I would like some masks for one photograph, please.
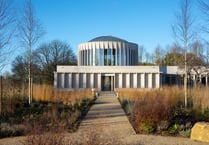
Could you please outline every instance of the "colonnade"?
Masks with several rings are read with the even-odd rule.
[[[95,88],[99,90],[103,90],[100,88],[104,85],[101,84],[102,80],[102,76],[108,76],[108,74],[98,73],[61,73],[56,72],[55,74],[54,83],[55,88],[62,89],[72,89],[91,88]],[[160,86],[160,74],[158,73],[115,73],[113,74],[109,74],[113,80],[112,80],[114,88],[159,88]]]
[[[137,44],[126,42],[117,42],[106,41],[102,42],[91,42],[83,43],[78,46],[78,65],[81,66],[127,66],[138,65],[138,48]]]

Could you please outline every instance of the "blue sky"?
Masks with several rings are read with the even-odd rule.
[[[171,26],[172,22],[175,20],[174,13],[178,5],[178,0],[34,0],[33,2],[36,9],[37,16],[41,21],[45,28],[47,33],[43,40],[49,41],[54,39],[58,39],[63,40],[68,42],[77,54],[77,45],[82,42],[85,42],[95,37],[105,35],[109,35],[116,36],[129,41],[137,43],[144,46],[149,52],[153,50],[157,45],[165,46],[169,44],[173,43],[173,39],[172,35]]]
[[[35,6],[36,15],[42,23],[47,33],[39,42],[39,43],[47,42],[56,39],[62,40],[68,42],[71,46],[76,54],[77,56],[77,44],[88,41],[96,37],[106,35],[110,35],[118,37],[144,46],[147,52],[152,53],[156,46],[161,45],[164,49],[167,45],[171,45],[174,41],[173,34],[171,28],[172,23],[175,22],[175,13],[179,7],[179,0],[33,0],[34,8]],[[15,0],[16,6],[22,6],[25,0]]]

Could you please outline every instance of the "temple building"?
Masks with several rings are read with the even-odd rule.
[[[160,70],[159,66],[138,66],[138,44],[134,43],[115,37],[111,36],[102,36],[93,39],[89,41],[78,45],[78,66],[57,66],[57,70],[54,74],[54,84],[55,88],[60,89],[70,90],[77,89],[83,89],[87,88],[94,89],[98,91],[115,91],[119,88],[160,88]]]
[[[148,89],[153,89],[158,88],[163,85],[175,85],[182,86],[184,82],[183,80],[184,76],[184,69],[177,66],[168,66],[164,67],[154,66],[139,66],[138,63],[138,45],[134,43],[115,37],[111,36],[102,36],[93,39],[89,41],[78,45],[78,66],[57,66],[57,70],[54,74],[54,87],[57,89],[67,90],[82,89],[93,89],[97,91],[117,91],[117,89],[125,88]],[[209,68],[202,66],[197,66],[192,69],[188,75],[188,87],[196,86],[197,81],[203,85],[208,86],[209,78]]]

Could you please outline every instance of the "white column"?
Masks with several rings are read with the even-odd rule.
[[[81,55],[81,53],[78,48],[78,65],[80,65],[80,61],[81,57],[80,58]]]
[[[88,49],[86,49],[86,65],[88,66],[89,65],[88,62],[89,57],[88,56]]]
[[[122,57],[121,48],[117,48],[119,49],[119,61],[118,59],[119,62],[120,67],[122,64]]]
[[[61,88],[65,88],[65,77],[64,79],[65,74],[63,72],[61,75]]]
[[[86,61],[86,49],[84,49],[83,52],[83,64],[85,67],[86,63],[85,65]]]
[[[155,75],[155,88],[159,88],[160,86],[160,75],[161,74],[157,73]]]
[[[133,76],[133,88],[137,88],[137,73],[134,73]]]
[[[145,88],[145,74],[143,73],[141,73],[141,78],[140,76],[141,80],[141,84],[140,82],[141,85],[141,88]]]
[[[86,73],[83,73],[83,83],[82,81],[83,85],[83,88],[86,88],[86,81],[87,77],[86,79]]]
[[[97,78],[98,84],[98,90],[101,91],[101,73],[98,73],[97,77],[99,78]]]
[[[111,76],[111,91],[114,91],[115,86],[114,81],[115,83],[114,77],[115,79],[115,76]]]
[[[94,88],[94,74],[92,72],[90,75],[90,88]]]
[[[94,67],[96,63],[95,59],[96,57],[95,50],[97,48],[94,48],[93,51],[93,57],[92,55],[93,61],[93,65]]]
[[[69,83],[69,89],[73,88],[72,87],[72,73],[67,74],[69,75],[68,78],[68,83],[69,81],[68,85]]]
[[[92,58],[91,53],[91,49],[89,49],[89,66],[91,66],[91,60]]]
[[[124,48],[119,49],[121,50],[121,64],[122,66],[125,65],[124,62]]]
[[[126,76],[126,88],[130,88],[130,73],[127,73]]]
[[[119,78],[118,82],[119,84],[119,88],[122,88],[123,78],[122,77],[122,73],[117,74],[119,75],[119,76],[118,80]]]
[[[129,48],[126,48],[127,52],[126,56],[127,55],[126,57],[127,61],[126,60],[127,65],[130,65],[129,60]]]
[[[205,79],[206,87],[208,87],[208,75],[206,73]]]
[[[148,88],[152,88],[152,73],[149,73],[148,76]]]
[[[76,77],[75,80],[76,81],[75,84],[76,84],[75,87],[77,90],[79,87],[79,73],[76,73],[75,76]]]
[[[126,52],[126,48],[124,48],[123,51],[123,55],[124,65],[128,65],[126,63],[126,58],[127,60],[126,55],[127,55]]]

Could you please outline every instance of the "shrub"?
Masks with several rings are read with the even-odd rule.
[[[134,106],[133,110],[132,119],[134,126],[135,129],[139,132],[143,130],[143,124],[147,124],[151,126],[156,129],[158,124],[163,120],[168,120],[169,118],[169,112],[171,107],[168,99],[162,99],[161,93],[157,93],[153,96],[150,95],[150,93],[147,93],[147,96],[142,99],[140,99],[136,100]]]
[[[180,126],[178,124],[174,124],[168,129],[170,130],[168,130],[170,134],[177,134],[180,130]]]
[[[209,122],[209,108],[207,108],[204,110],[204,115],[206,119],[207,117]]]
[[[188,136],[190,130],[193,124],[197,121],[208,121],[209,115],[209,95],[208,97],[209,92],[208,88],[201,87],[195,88],[188,88],[188,107],[186,110],[184,107],[184,92],[183,88],[177,87],[163,87],[159,89],[150,90],[150,89],[117,89],[119,96],[120,100],[125,100],[124,102],[122,101],[122,106],[127,106],[128,101],[134,102],[134,104],[131,108],[131,122],[137,133],[138,132],[143,132],[144,130],[144,124],[148,125],[152,127],[159,132],[168,130],[169,127],[171,134],[178,132],[185,136]],[[181,126],[179,131],[176,131],[175,127],[178,123]],[[191,124],[190,127],[187,127],[187,124]],[[123,109],[128,113],[127,109]],[[149,130],[149,127],[145,127]]]
[[[153,126],[146,124],[145,124],[143,128],[143,132],[144,131],[147,133],[153,133],[155,129]]]
[[[50,130],[46,130],[46,128],[42,128],[44,127],[40,124],[36,122],[33,122],[32,128],[30,133],[22,143],[24,145],[67,145],[65,139],[64,131],[62,127],[58,126],[58,122],[54,122],[50,128],[48,129]]]
[[[127,115],[131,115],[132,112],[131,105],[128,99],[123,99],[121,102],[122,107],[126,113]]]

